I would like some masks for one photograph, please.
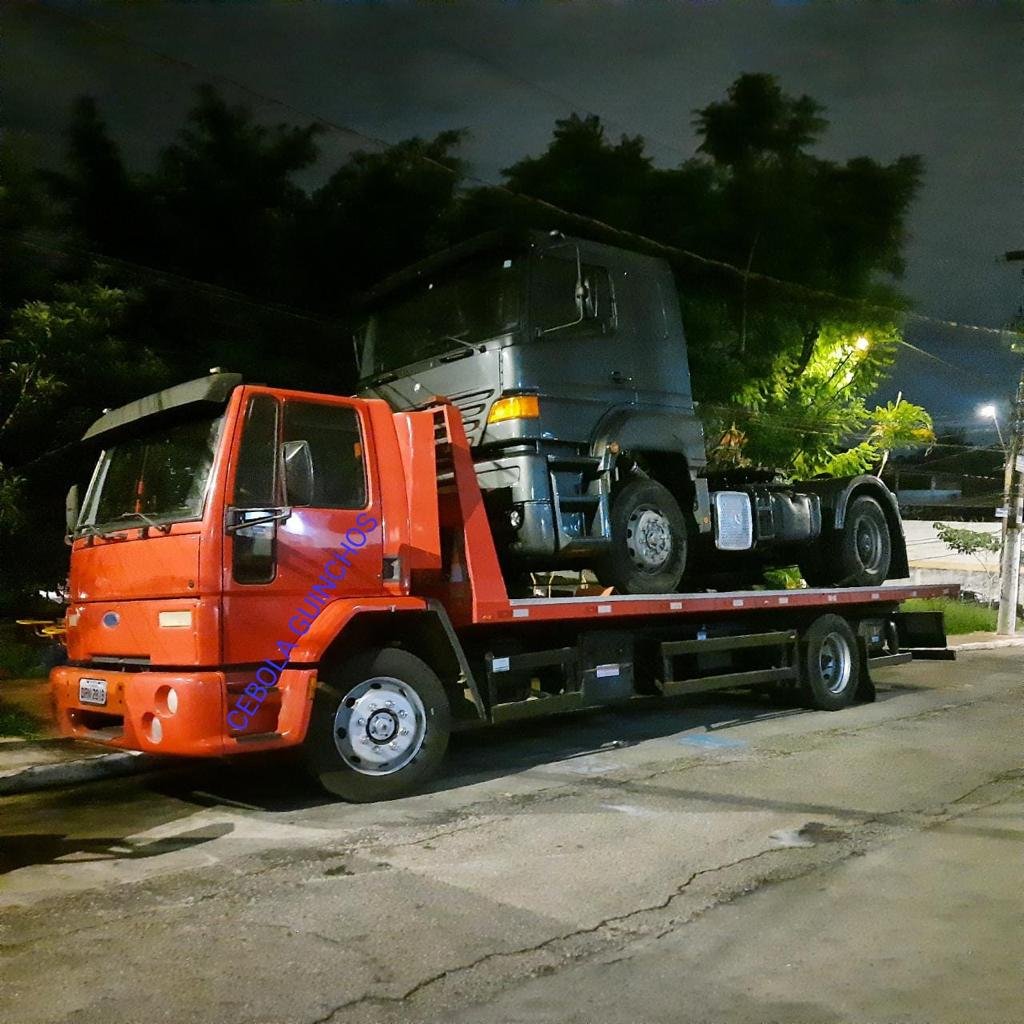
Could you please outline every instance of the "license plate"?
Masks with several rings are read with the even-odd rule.
[[[105,705],[107,701],[107,682],[101,679],[81,678],[79,682],[79,702],[83,704]]]

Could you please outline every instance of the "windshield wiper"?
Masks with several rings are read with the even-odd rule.
[[[475,354],[475,350],[471,351],[462,351],[450,352],[439,357],[439,361],[443,363],[447,363],[463,359]]]
[[[154,528],[160,530],[165,533],[169,533],[173,524],[159,522],[147,514],[140,512],[124,512],[117,518],[120,520],[136,517],[142,520],[146,525]]]
[[[449,341],[459,345],[467,349],[472,352],[477,352],[477,345],[465,341],[461,338],[454,335],[439,335],[440,340]],[[460,332],[464,334],[469,332]]]

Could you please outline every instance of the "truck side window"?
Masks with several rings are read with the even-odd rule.
[[[286,452],[293,451],[296,443],[304,442],[312,468],[311,488],[308,493],[290,493],[286,495],[286,504],[319,508],[364,508],[367,500],[365,464],[358,416],[352,407],[297,401],[286,402],[283,446]]]
[[[281,503],[276,485],[277,473],[278,401],[270,395],[259,394],[250,398],[244,417],[243,431],[235,480],[234,505],[239,508],[273,508]]]
[[[243,518],[260,518],[261,510],[272,509],[280,506],[278,441],[279,403],[272,395],[258,394],[250,398],[245,412],[235,480],[233,502],[236,509],[255,511],[241,514]],[[239,584],[263,584],[272,582],[276,574],[276,523],[259,523],[252,526],[243,526],[234,532],[232,546],[232,576]]]
[[[584,295],[581,311],[576,300],[577,269],[575,260],[547,255],[538,260],[538,271],[534,277],[532,292],[533,319],[534,327],[543,331],[561,328],[592,333],[602,333],[613,327],[614,317],[611,286],[608,270],[604,267],[582,264]]]

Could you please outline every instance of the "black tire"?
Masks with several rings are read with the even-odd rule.
[[[447,694],[437,675],[419,658],[398,648],[373,649],[355,657],[318,684],[302,755],[306,767],[326,791],[347,801],[360,803],[394,799],[417,789],[436,771],[444,758],[450,734],[451,716]],[[393,761],[387,761],[393,749],[398,749]],[[412,733],[401,733],[412,726]]]
[[[860,682],[860,660],[857,640],[848,622],[838,615],[828,614],[820,617],[813,622],[801,639],[801,680],[808,704],[818,710],[835,711],[847,707],[854,701]]]
[[[842,530],[838,538],[831,538],[831,547],[825,548],[823,540],[815,551],[806,555],[800,562],[801,572],[807,583],[812,587],[835,586],[876,586],[888,578],[892,557],[892,540],[887,520],[881,506],[875,498],[865,495],[852,500],[847,509]]]
[[[873,497],[862,496],[853,500],[846,510],[839,552],[839,586],[874,586],[887,580],[891,563],[892,544],[888,523],[880,505]]]
[[[593,568],[602,585],[614,587],[623,594],[657,594],[677,592],[687,565],[689,542],[686,520],[676,500],[668,489],[656,481],[645,478],[631,481],[612,496],[610,515],[611,541],[609,550]]]

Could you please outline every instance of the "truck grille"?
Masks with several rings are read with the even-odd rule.
[[[479,443],[482,431],[490,401],[494,394],[494,389],[486,389],[450,395],[450,400],[459,410],[462,416],[468,440],[471,445],[475,445]]]

